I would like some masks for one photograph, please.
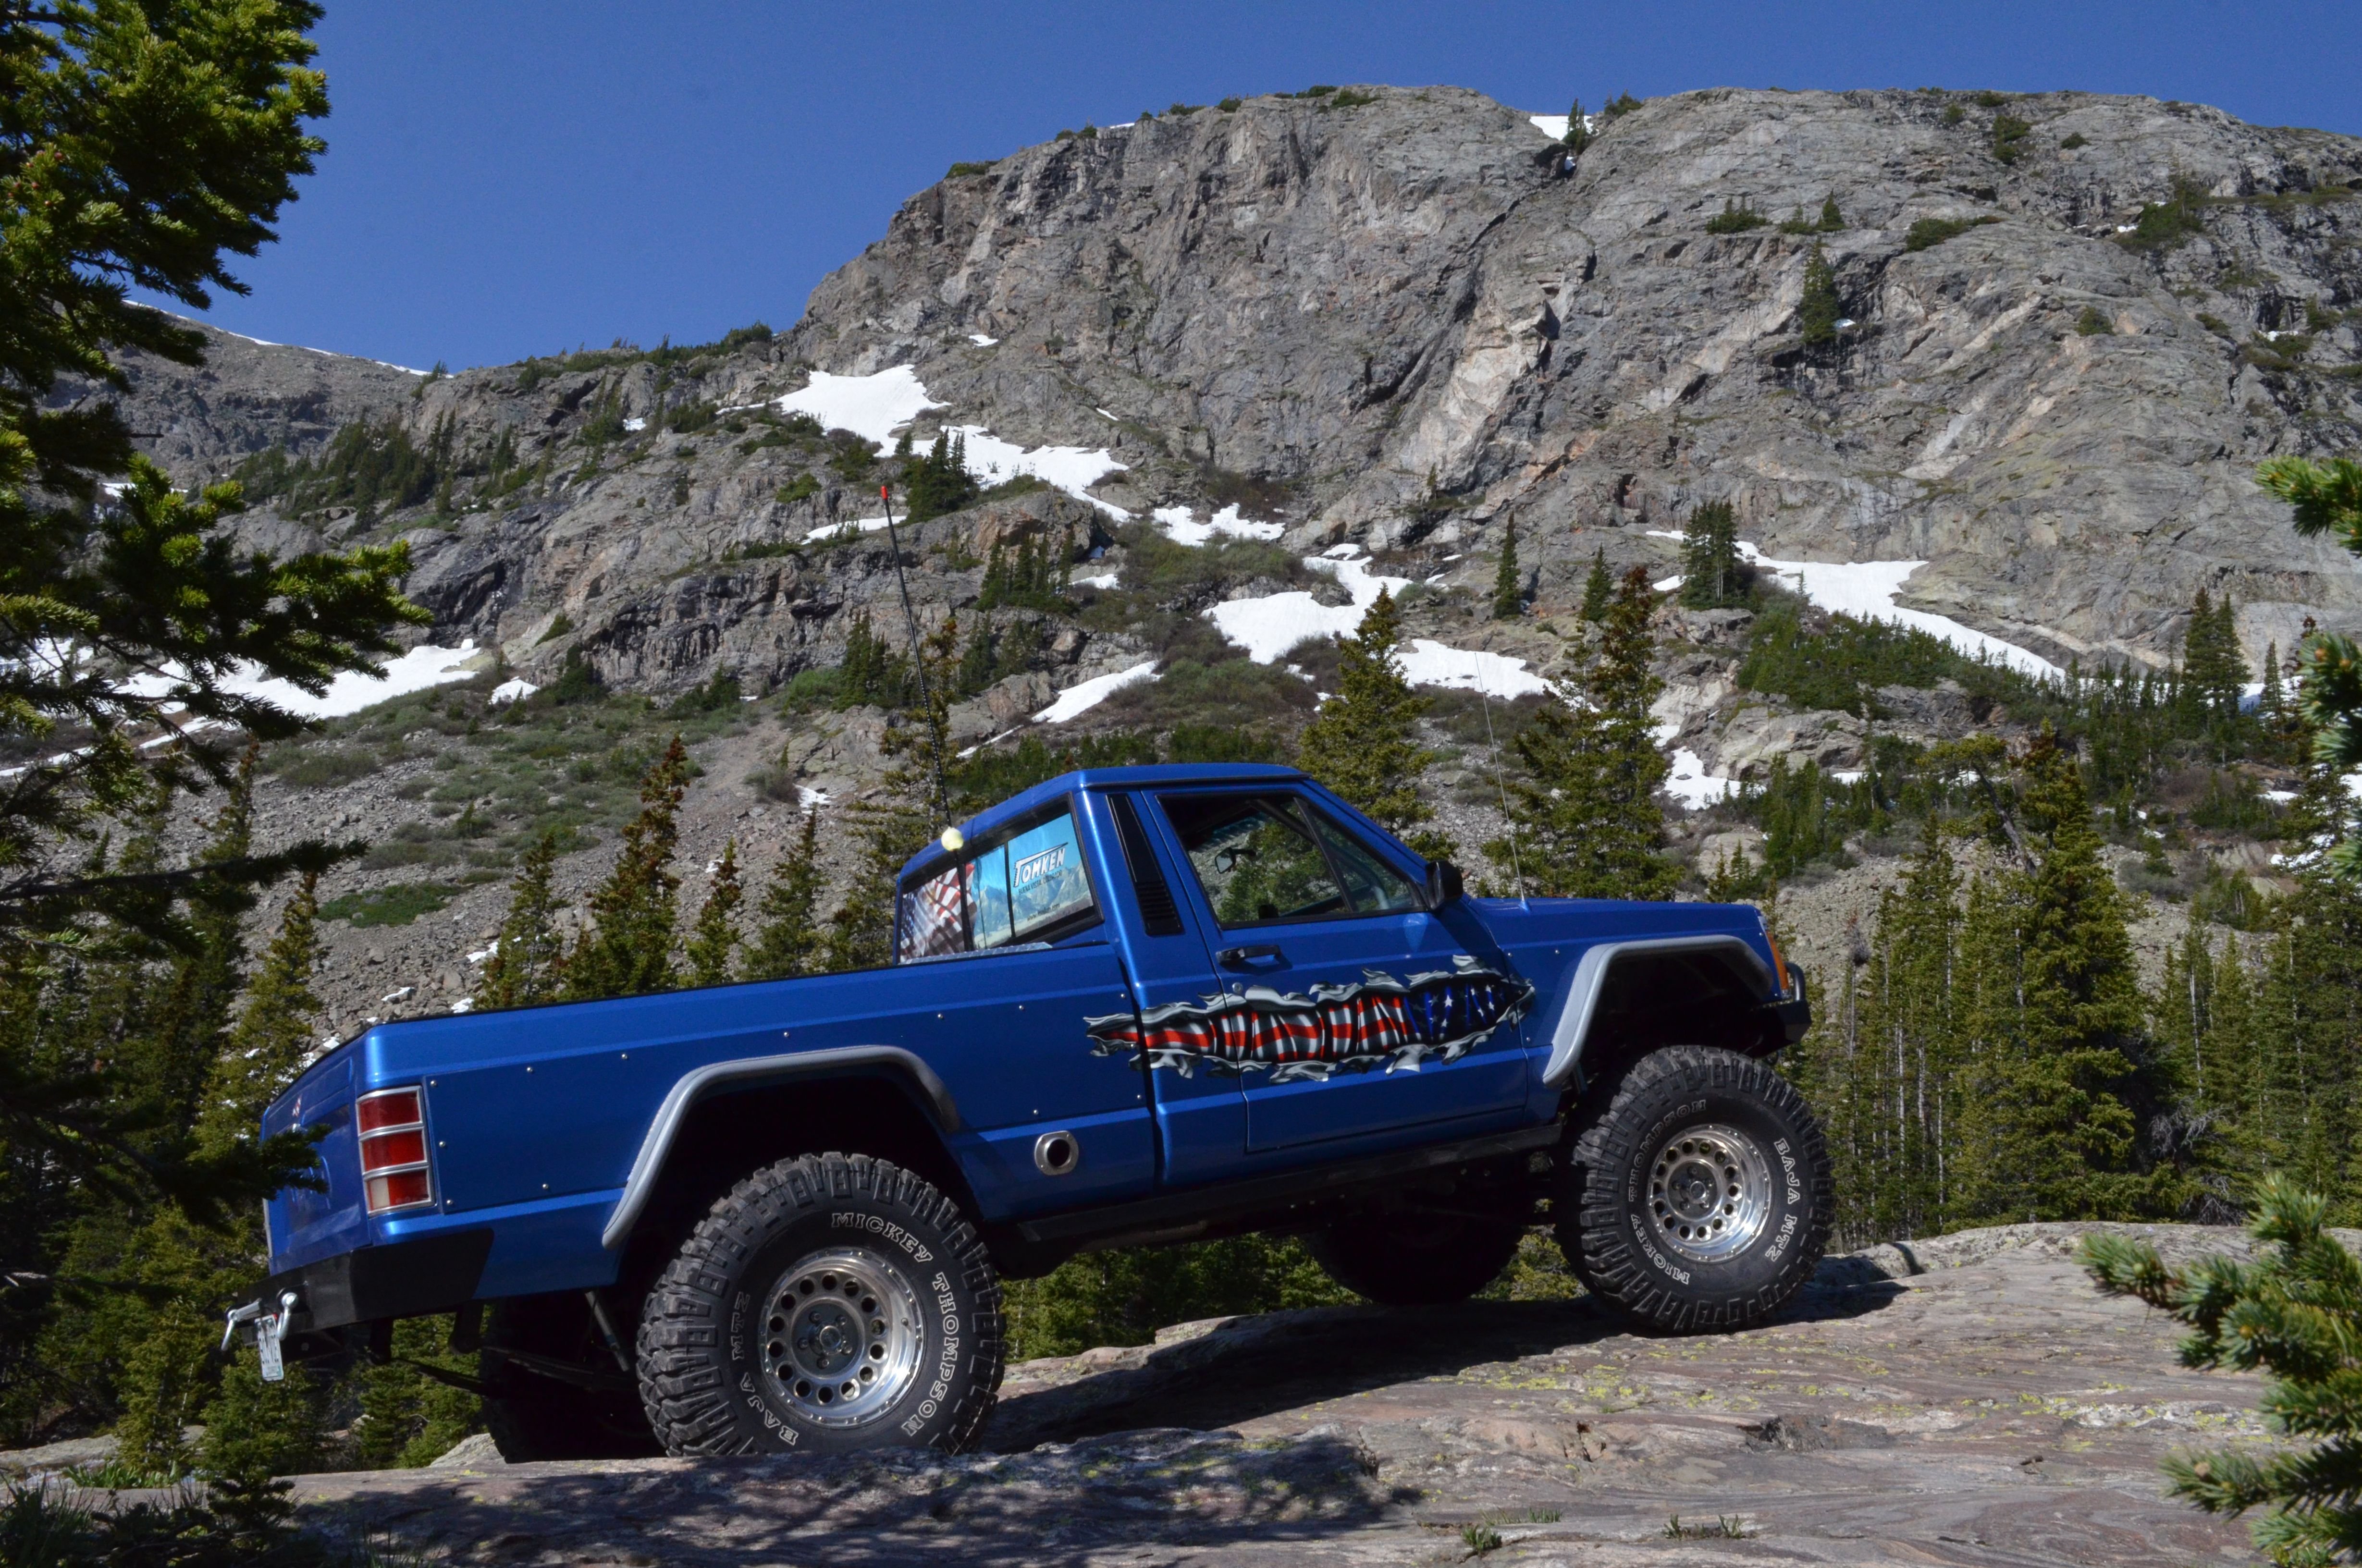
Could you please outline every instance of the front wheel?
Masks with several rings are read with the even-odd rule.
[[[648,1296],[638,1339],[641,1394],[651,1424],[668,1453],[834,1452],[884,1445],[931,1446],[955,1453],[974,1444],[996,1399],[1002,1364],[1001,1290],[984,1245],[955,1203],[915,1175],[880,1159],[834,1154],[790,1158],[751,1176],[714,1206]]]
[[[1824,1136],[1801,1095],[1762,1062],[1723,1049],[1677,1045],[1650,1054],[1627,1072],[1607,1106],[1580,1133],[1557,1203],[1559,1241],[1572,1266],[1600,1302],[1641,1328],[1672,1332],[1725,1331],[1756,1326],[1770,1319],[1809,1280],[1824,1251],[1832,1218],[1833,1183]]]

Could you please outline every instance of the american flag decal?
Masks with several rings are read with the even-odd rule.
[[[1533,986],[1463,955],[1453,957],[1453,970],[1422,973],[1403,981],[1375,970],[1352,986],[1315,986],[1308,996],[1253,986],[1238,994],[1215,994],[1197,1003],[1170,1003],[1140,1014],[1120,1014],[1084,1020],[1095,1055],[1119,1055],[1190,1076],[1199,1064],[1214,1074],[1268,1073],[1273,1083],[1327,1078],[1339,1072],[1415,1071],[1426,1061],[1451,1062],[1523,1015],[1535,995]]]

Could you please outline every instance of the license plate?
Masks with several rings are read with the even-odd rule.
[[[281,1344],[281,1329],[289,1313],[283,1307],[279,1313],[259,1315],[256,1320],[256,1341],[263,1381],[275,1383],[283,1380],[284,1373]]]

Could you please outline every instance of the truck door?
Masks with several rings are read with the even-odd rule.
[[[1533,994],[1499,955],[1472,953],[1431,912],[1412,877],[1308,790],[1286,787],[1159,791],[1155,800],[1191,878],[1188,890],[1209,944],[1214,984],[1204,1006],[1146,1018],[1167,1062],[1198,1056],[1212,1071],[1236,1074],[1243,1087],[1250,1154],[1357,1139],[1382,1146],[1514,1125],[1525,1116],[1528,1070],[1518,1024]]]

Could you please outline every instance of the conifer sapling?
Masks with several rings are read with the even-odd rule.
[[[1434,814],[1420,792],[1421,778],[1437,754],[1417,745],[1416,724],[1429,706],[1406,679],[1396,653],[1400,640],[1399,611],[1389,591],[1382,588],[1353,635],[1340,641],[1338,690],[1322,706],[1300,739],[1299,767],[1431,858],[1448,857],[1451,847],[1440,834],[1413,831]]]
[[[1516,619],[1521,615],[1523,608],[1523,581],[1517,551],[1518,537],[1515,513],[1510,513],[1507,519],[1493,601],[1493,615],[1497,620]]]
[[[698,987],[720,986],[730,982],[734,956],[742,939],[736,924],[736,912],[743,898],[737,864],[734,836],[727,842],[713,868],[711,886],[696,917],[684,954],[689,963],[689,984]]]
[[[2257,1508],[2268,1510],[2250,1527],[2257,1546],[2272,1562],[2307,1567],[2362,1559],[2362,1412],[2353,1394],[2362,1376],[2362,1264],[2325,1231],[2327,1202],[2276,1176],[2259,1184],[2251,1234],[2266,1247],[2251,1264],[2216,1254],[2183,1267],[2169,1267],[2149,1244],[2124,1236],[2087,1236],[2080,1257],[2103,1292],[2136,1297],[2193,1329],[2180,1348],[2182,1365],[2265,1373],[2261,1409],[2272,1425],[2309,1446],[2259,1455],[2238,1448],[2175,1456],[2164,1463],[2169,1491],[2210,1513],[2235,1516]]]
[[[817,842],[819,809],[817,803],[808,806],[795,847],[780,860],[764,891],[757,911],[760,924],[745,963],[745,977],[757,980],[792,977],[813,971],[822,945],[818,909],[822,876]]]

